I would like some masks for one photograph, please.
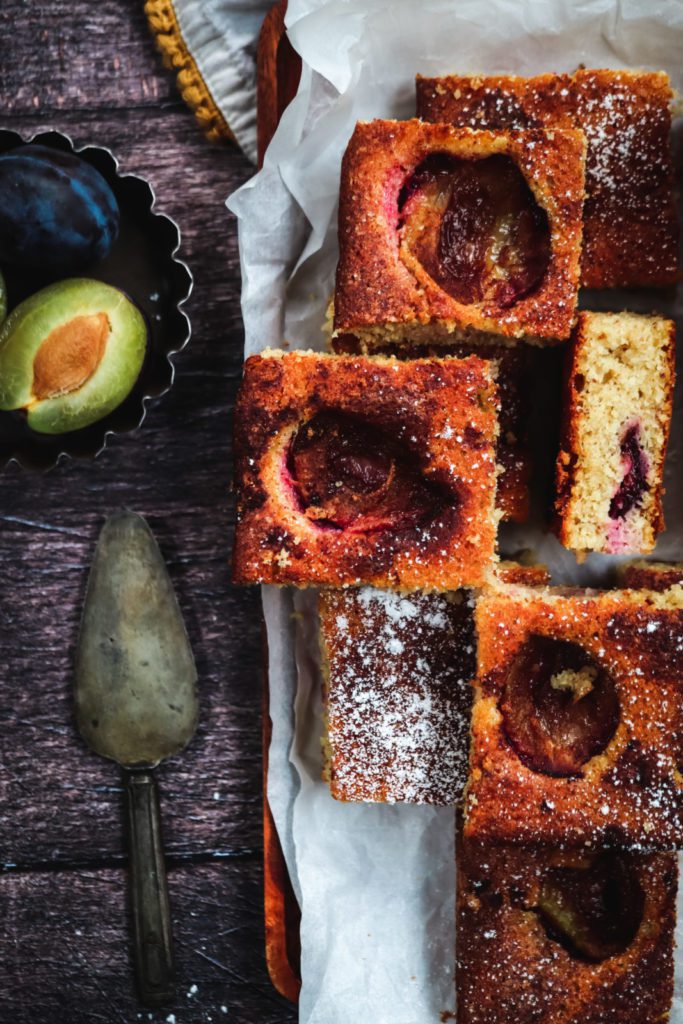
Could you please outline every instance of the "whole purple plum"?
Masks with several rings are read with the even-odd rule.
[[[0,262],[21,267],[31,267],[67,273],[98,263],[106,257],[117,237],[119,228],[119,211],[115,196],[103,176],[90,164],[73,154],[38,144],[26,144],[0,154]]]

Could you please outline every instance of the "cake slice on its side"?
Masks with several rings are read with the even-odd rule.
[[[472,682],[476,663],[473,615],[474,601],[470,592],[460,591],[444,594],[402,594],[365,587],[357,589],[321,591],[319,599],[320,636],[327,731],[325,742],[325,773],[332,795],[341,801],[399,802],[453,805],[460,801],[467,776]]]
[[[492,363],[476,358],[411,360],[342,356],[268,350],[247,360],[235,414],[235,468],[238,518],[234,551],[235,582],[330,586],[370,584],[391,589],[438,591],[485,584],[496,562],[496,444],[498,399]]]
[[[673,992],[673,962],[678,868],[675,854],[644,855],[614,850],[596,853],[473,844],[457,837],[456,974],[458,1021],[462,1024],[632,1024],[659,1024],[667,1019]]]
[[[664,525],[661,498],[664,460],[669,434],[674,384],[675,332],[673,321],[627,313],[595,313],[581,312],[568,351],[561,446],[557,461],[556,530],[561,543],[581,557],[592,551],[614,554],[637,554],[650,552]]]
[[[668,76],[663,72],[598,69],[580,69],[573,75],[545,74],[528,78],[516,76],[448,76],[440,78],[417,78],[417,115],[429,122],[444,122],[463,127],[501,131],[534,128],[581,128],[587,137],[586,179],[581,284],[591,288],[666,286],[678,281],[678,226],[674,194],[674,170],[670,140],[672,92]]]

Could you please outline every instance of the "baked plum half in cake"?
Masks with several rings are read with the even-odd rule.
[[[404,362],[382,358],[319,355],[315,353],[268,351],[247,361],[237,404],[235,445],[238,516],[233,570],[237,581],[343,586],[364,583],[404,589],[442,590],[483,584],[495,562],[497,394],[492,364],[481,359],[423,359]]]
[[[523,522],[528,518],[530,501],[529,486],[532,470],[532,463],[528,438],[530,363],[530,353],[527,346],[509,346],[500,344],[500,340],[493,334],[487,341],[484,336],[475,344],[462,343],[448,344],[412,344],[408,346],[395,343],[375,346],[373,353],[400,358],[437,358],[451,356],[464,359],[472,355],[495,362],[499,405],[499,430],[496,447],[496,459],[499,469],[497,482],[496,505],[502,519]],[[333,351],[344,354],[363,352],[363,343],[353,335],[346,334],[333,338]]]
[[[342,162],[339,223],[340,257],[337,272],[334,307],[335,335],[354,334],[367,351],[388,343],[426,343],[480,340],[483,334],[497,334],[510,342],[519,338],[548,344],[569,336],[577,297],[586,138],[575,129],[546,132],[540,129],[503,133],[454,128],[415,121],[358,123]]]
[[[579,644],[542,635],[531,635],[508,669],[500,704],[505,732],[520,758],[534,770],[560,776],[577,775],[585,763],[604,749],[616,730],[619,719],[619,702],[612,677]]]
[[[645,591],[575,591],[508,584],[490,588],[477,603],[478,663],[473,714],[470,779],[467,790],[465,832],[468,837],[495,842],[561,844],[566,847],[597,848],[609,843],[664,850],[683,845],[681,810],[681,699],[683,687],[683,588],[660,593]]]
[[[668,1016],[673,990],[673,952],[678,868],[675,854],[648,854],[611,850],[593,852],[553,851],[539,847],[512,848],[474,843],[457,837],[456,973],[458,1020],[464,1024],[547,1024],[657,1024]]]
[[[664,525],[662,498],[664,460],[669,434],[674,389],[675,331],[673,322],[659,317],[622,313],[584,313],[580,313],[567,355],[562,437],[557,463],[556,528],[560,541],[580,558],[592,550],[610,554],[635,554],[651,552]]]
[[[505,310],[539,287],[551,258],[550,229],[547,214],[539,205],[517,165],[508,156],[495,156],[479,160],[463,160],[444,154],[436,154],[423,162],[406,182],[399,197],[400,246],[411,254],[444,291],[463,304],[487,303]]]
[[[562,944],[575,956],[597,963],[624,952],[633,941],[643,920],[644,896],[632,858],[622,852],[606,851],[587,857],[583,856],[549,867],[543,876],[535,908],[549,936]]]
[[[324,411],[298,429],[288,450],[287,467],[302,511],[318,525],[351,532],[398,531],[412,528],[436,518],[454,498],[454,494],[423,478],[419,460],[379,427],[373,427],[361,419]]]

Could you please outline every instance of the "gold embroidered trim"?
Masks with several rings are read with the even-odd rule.
[[[178,87],[183,99],[194,113],[207,138],[213,142],[228,139],[235,142],[235,137],[223,115],[213,99],[184,41],[171,0],[146,0],[144,7],[148,22],[165,66],[176,71]]]

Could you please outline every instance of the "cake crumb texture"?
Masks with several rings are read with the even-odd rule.
[[[567,354],[561,447],[557,461],[557,533],[563,545],[582,555],[592,550],[611,554],[637,554],[650,552],[663,528],[662,491],[664,460],[669,435],[675,375],[675,328],[673,322],[660,317],[623,313],[584,313],[580,314]]]

